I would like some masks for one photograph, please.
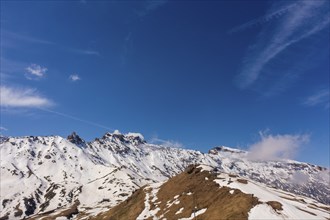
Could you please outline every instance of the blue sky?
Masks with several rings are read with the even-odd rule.
[[[270,150],[278,156],[329,166],[329,2],[325,0],[302,1],[99,1],[1,1],[1,134],[10,136],[33,135],[56,135],[66,136],[74,130],[88,141],[103,135],[106,131],[141,132],[149,141],[195,149],[206,152],[214,146],[221,145],[255,150],[257,145]]]

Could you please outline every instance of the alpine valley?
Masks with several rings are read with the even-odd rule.
[[[55,219],[59,220],[70,219],[182,219],[330,219],[330,202],[329,169],[315,165],[290,160],[263,161],[250,159],[247,151],[221,146],[210,149],[208,153],[147,143],[141,134],[137,133],[122,134],[114,131],[90,142],[85,141],[74,132],[66,138],[56,136],[0,137],[1,159],[1,212],[0,219]]]

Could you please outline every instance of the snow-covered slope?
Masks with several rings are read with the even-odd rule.
[[[11,219],[20,219],[25,216],[36,217],[59,213],[64,210],[69,216],[73,216],[79,212],[91,216],[106,210],[124,200],[135,191],[146,184],[162,182],[182,171],[190,164],[207,164],[227,173],[234,173],[249,179],[290,192],[310,197],[329,205],[329,170],[318,166],[294,161],[251,161],[245,156],[247,152],[225,147],[218,147],[205,154],[198,151],[166,147],[146,143],[141,134],[131,133],[124,135],[117,132],[107,134],[88,143],[74,133],[67,138],[56,136],[50,136],[42,137],[38,136],[1,138],[0,142],[1,158],[1,213],[0,217]]]

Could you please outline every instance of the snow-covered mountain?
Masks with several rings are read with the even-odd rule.
[[[276,161],[251,161],[247,156],[247,152],[226,147],[217,147],[212,149],[207,153],[191,150],[166,147],[147,143],[141,134],[135,133],[123,134],[117,132],[113,133],[107,133],[102,137],[88,143],[74,133],[66,138],[55,136],[4,137],[0,138],[1,162],[1,191],[0,195],[1,203],[1,219],[21,219],[25,217],[40,219],[47,216],[64,216],[85,219],[106,211],[125,200],[134,192],[147,184],[160,183],[177,174],[183,172],[189,164],[202,164],[210,166],[221,172],[235,174],[262,184],[282,190],[312,198],[324,204],[330,204],[329,170],[322,167],[290,160]]]

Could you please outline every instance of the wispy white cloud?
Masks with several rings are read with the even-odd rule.
[[[100,56],[100,53],[98,51],[88,50],[81,50],[81,53],[87,55],[95,55]]]
[[[142,18],[161,7],[169,1],[167,0],[148,0],[144,2],[144,4],[143,9],[136,12],[138,16]]]
[[[282,13],[280,17],[271,25],[265,26],[261,32],[255,44],[249,48],[241,69],[241,70],[236,79],[237,84],[240,88],[245,89],[253,85],[260,77],[263,73],[265,66],[279,56],[283,51],[287,50],[290,46],[319,32],[329,27],[330,19],[329,6],[327,0],[311,1],[305,0],[303,1],[296,1],[293,5],[291,1],[288,2],[290,5],[272,13],[268,16],[274,16],[278,13]],[[251,23],[259,22],[257,20]]]
[[[28,43],[43,44],[54,45],[57,43],[47,40],[36,37],[23,34],[19,34],[11,31],[1,29],[1,37],[3,37],[3,39],[11,39],[28,42]],[[5,47],[5,44],[4,45]]]
[[[295,10],[295,9],[298,5],[295,1],[294,3],[287,5],[282,6],[275,10],[270,12],[265,15],[235,27],[229,30],[228,33],[231,34],[246,30],[246,29],[267,23],[272,21],[278,18],[291,10]]]
[[[145,9],[148,11],[152,11],[157,9],[162,6],[166,3],[167,3],[168,0],[148,0],[146,3]]]
[[[299,184],[300,185],[305,184],[309,182],[309,175],[301,171],[295,171],[289,180],[291,182],[295,184]]]
[[[89,55],[100,56],[100,53],[97,51],[93,50],[89,50],[79,49],[69,48],[69,50],[75,53],[82,55]]]
[[[26,78],[31,79],[39,79],[45,76],[46,73],[48,69],[45,67],[43,67],[39,65],[35,64],[32,64],[25,69],[27,71]]]
[[[309,135],[288,135],[290,134],[282,135],[271,135],[260,132],[261,140],[251,145],[249,148],[248,158],[255,160],[271,160],[288,159],[292,159],[296,154],[301,146],[309,141]]]
[[[165,140],[161,139],[156,136],[150,139],[152,140],[149,140],[149,143],[156,144],[160,145],[164,147],[179,148],[184,148],[184,145],[181,143],[177,141],[169,140]]]
[[[66,51],[71,52],[82,55],[85,55],[100,56],[100,54],[98,51],[94,50],[75,48],[70,47],[63,45],[57,43],[52,41],[43,39],[29,35],[24,34],[20,33],[16,33],[11,31],[5,30],[1,30],[2,45],[0,46],[5,47],[18,47],[22,42],[24,43],[33,44],[48,45],[55,49],[60,49]]]
[[[320,171],[318,174],[318,177],[320,180],[328,182],[329,185],[330,183],[330,176],[329,167],[328,169]]]
[[[73,74],[69,76],[69,79],[74,82],[80,80],[81,80],[81,79],[78,74]]]
[[[306,99],[303,103],[304,105],[309,106],[323,106],[327,109],[329,109],[330,105],[329,103],[330,95],[329,89],[322,89],[316,93],[306,98]]]
[[[0,126],[0,131],[8,131],[8,129],[2,126]]]
[[[1,85],[0,88],[0,106],[3,107],[13,108],[20,107],[30,108],[45,107],[53,105],[52,101],[38,94],[37,90],[36,89],[24,88],[15,88]]]

